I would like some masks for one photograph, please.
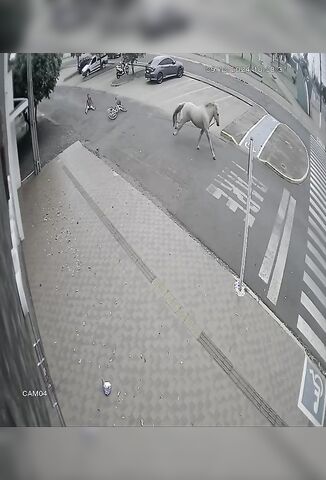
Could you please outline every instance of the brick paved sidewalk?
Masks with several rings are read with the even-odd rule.
[[[40,175],[26,183],[22,190],[22,207],[25,235],[24,250],[31,289],[40,328],[50,368],[67,425],[307,425],[308,421],[298,409],[297,404],[304,358],[304,351],[249,294],[239,299],[233,289],[234,278],[214,257],[141,192],[136,189],[106,163],[76,142],[44,168]],[[101,391],[101,377],[112,382],[112,394],[106,398]]]

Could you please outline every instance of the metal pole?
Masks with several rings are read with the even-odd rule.
[[[321,128],[322,120],[322,65],[321,67],[322,62],[321,53],[319,53],[320,67],[320,102],[320,113],[319,124],[319,128]]]
[[[27,70],[27,78],[28,96],[29,112],[29,116],[31,135],[33,154],[34,167],[34,171],[35,175],[39,175],[41,168],[41,164],[39,150],[37,132],[35,113],[35,108],[33,88],[32,65],[32,54],[28,53],[26,54]]]
[[[252,189],[253,167],[253,139],[251,136],[249,146],[248,169],[248,188],[247,197],[246,212],[244,233],[242,255],[240,273],[239,280],[235,284],[235,289],[238,296],[244,296],[245,290],[243,285],[245,268],[247,249],[249,230],[249,224],[250,212]]]

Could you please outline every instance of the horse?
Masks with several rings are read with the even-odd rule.
[[[174,129],[173,136],[177,135],[185,123],[191,121],[196,127],[200,129],[200,133],[197,146],[198,151],[200,148],[199,144],[204,131],[206,135],[210,146],[213,159],[216,160],[215,154],[209,132],[210,125],[214,124],[213,117],[218,127],[219,125],[219,112],[217,103],[210,102],[205,105],[198,106],[190,102],[183,102],[185,103],[180,103],[173,113],[173,125]],[[182,111],[182,117],[179,123],[178,121],[178,116]]]

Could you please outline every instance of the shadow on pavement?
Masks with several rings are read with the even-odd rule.
[[[75,137],[73,130],[67,130],[67,127],[63,125],[57,125],[44,117],[39,119],[37,129],[40,155],[42,167],[46,164],[70,145]],[[29,174],[33,172],[33,155],[30,131],[27,130],[17,143],[18,153],[20,166],[21,180],[25,179]]]

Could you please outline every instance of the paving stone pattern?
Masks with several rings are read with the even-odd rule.
[[[195,339],[204,330],[244,377],[288,424],[307,425],[306,419],[296,407],[304,355],[302,351],[249,294],[240,300],[233,291],[233,277],[193,239],[145,196],[77,142],[44,168],[41,174],[24,185],[22,206],[25,232],[24,250],[31,289],[45,349],[66,425],[270,425],[268,421],[244,395]],[[125,247],[100,219],[85,197],[77,189],[67,173],[68,170],[136,254],[156,277],[150,282]],[[106,398],[101,391],[101,377],[112,382],[112,394]],[[186,322],[176,314],[176,302],[188,313]],[[165,286],[172,295],[162,295]]]

